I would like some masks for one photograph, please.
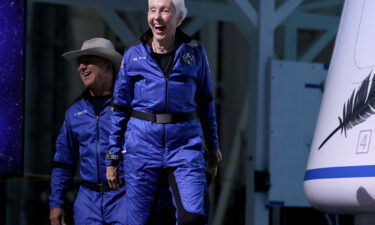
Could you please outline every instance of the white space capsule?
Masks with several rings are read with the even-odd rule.
[[[325,90],[314,136],[305,176],[304,187],[307,198],[314,207],[326,212],[356,215],[356,224],[375,224],[375,75],[375,0],[346,0],[344,6],[333,54],[325,85]]]

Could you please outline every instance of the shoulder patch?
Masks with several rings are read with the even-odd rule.
[[[200,45],[200,43],[196,40],[194,39],[190,41],[187,45],[194,48],[198,48]]]
[[[185,51],[183,54],[182,58],[184,63],[188,65],[194,65],[195,63],[195,58],[194,54],[189,51]]]

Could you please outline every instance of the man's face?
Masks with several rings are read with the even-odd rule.
[[[155,38],[160,41],[167,39],[175,35],[176,28],[181,21],[182,17],[181,15],[177,15],[176,9],[172,1],[173,0],[151,0],[149,3],[148,16],[147,18],[149,27],[150,27]]]
[[[83,83],[87,87],[89,87],[94,89],[99,87],[103,87],[103,85],[113,82],[112,81],[111,63],[105,59],[101,57],[90,55],[85,55],[78,58],[77,70]]]

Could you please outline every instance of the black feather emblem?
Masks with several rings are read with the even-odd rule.
[[[339,120],[339,125],[321,144],[318,149],[319,151],[327,141],[339,130],[341,130],[341,135],[344,131],[345,137],[347,136],[347,131],[359,124],[367,120],[371,115],[375,114],[375,81],[373,80],[369,81],[372,71],[370,73],[361,84],[356,93],[355,89],[347,102],[343,107],[343,116],[338,118]]]

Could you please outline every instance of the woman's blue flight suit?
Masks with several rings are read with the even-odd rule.
[[[168,73],[163,72],[154,58],[151,48],[147,42],[153,33],[149,30],[141,37],[141,41],[127,49],[124,55],[122,67],[115,85],[112,124],[109,149],[111,154],[118,154],[125,148],[125,178],[127,185],[128,211],[128,219],[129,225],[145,225],[151,213],[151,207],[160,174],[165,172],[169,173],[169,183],[173,198],[173,202],[177,210],[178,225],[191,224],[197,225],[206,223],[205,210],[205,194],[207,190],[203,141],[203,135],[208,151],[219,149],[213,90],[206,54],[202,45],[177,29],[176,39],[179,44],[174,56],[172,69]],[[107,166],[111,165],[111,161],[107,161]]]

